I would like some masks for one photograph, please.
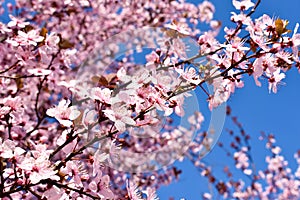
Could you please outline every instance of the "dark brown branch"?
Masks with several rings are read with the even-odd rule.
[[[102,198],[94,196],[90,194],[89,193],[84,191],[80,189],[73,188],[63,184],[59,183],[55,181],[51,180],[51,184],[52,184],[60,188],[66,189],[72,191],[79,193],[79,194],[87,196],[93,199],[99,199],[99,200]]]
[[[14,68],[20,61],[19,59],[18,61],[16,61],[13,65],[6,69],[2,71],[0,71],[0,74],[2,74]]]
[[[73,129],[68,135],[68,137],[65,142],[52,152],[49,157],[49,161],[51,159],[61,150],[67,145],[73,141],[74,139],[78,137],[78,134],[73,135],[74,131]]]

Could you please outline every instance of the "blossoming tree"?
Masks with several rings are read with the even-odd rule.
[[[300,41],[297,24],[293,30],[287,29],[288,21],[280,18],[274,19],[267,15],[251,19],[261,1],[241,0],[232,2],[237,11],[230,16],[235,27],[224,27],[226,42],[222,43],[216,39],[222,24],[213,18],[215,6],[207,0],[196,5],[182,1],[144,1],[68,0],[30,1],[16,0],[13,4],[1,2],[0,12],[4,15],[4,5],[9,13],[9,23],[0,22],[0,135],[0,198],[8,199],[157,199],[156,190],[162,185],[167,185],[179,177],[181,171],[172,165],[173,161],[188,156],[225,198],[270,198],[278,194],[278,189],[284,190],[280,198],[299,198],[299,171],[293,175],[287,169],[272,136],[264,137],[273,156],[268,159],[271,168],[256,175],[249,166],[250,154],[248,154],[247,135],[243,133],[236,142],[233,157],[237,163],[236,167],[253,178],[252,185],[244,189],[242,183],[229,180],[227,184],[216,180],[208,166],[201,163],[201,159],[215,142],[213,137],[200,128],[204,118],[195,103],[192,112],[185,108],[189,99],[197,98],[197,93],[202,92],[207,96],[208,107],[213,111],[225,103],[236,88],[244,87],[243,76],[252,76],[257,86],[261,86],[260,77],[267,79],[270,92],[276,93],[278,85],[288,70],[295,67],[300,69],[299,51]],[[265,191],[257,179],[264,179],[269,186]],[[212,198],[207,192],[202,198]],[[196,47],[195,51],[189,49],[192,44]],[[277,183],[281,177],[286,181]]]

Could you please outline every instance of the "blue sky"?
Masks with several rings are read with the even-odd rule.
[[[240,122],[242,122],[247,133],[251,135],[252,139],[251,141],[254,158],[259,167],[265,167],[264,156],[266,152],[264,149],[264,144],[257,139],[261,131],[268,133],[273,133],[277,139],[277,143],[283,148],[282,155],[284,155],[291,165],[292,169],[295,169],[296,163],[293,157],[294,152],[300,148],[300,121],[299,117],[300,109],[299,103],[300,97],[300,74],[294,69],[287,72],[286,77],[283,81],[286,85],[280,86],[277,94],[270,94],[268,91],[268,84],[266,80],[262,81],[262,87],[257,87],[254,82],[252,77],[245,79],[245,87],[236,91],[231,97],[228,103],[232,108],[234,115],[238,116]],[[181,163],[177,163],[178,166],[183,168],[183,173],[179,182],[175,183],[170,186],[162,187],[158,193],[161,199],[165,200],[172,195],[176,200],[184,197],[189,200],[200,199],[201,192],[208,191],[206,179],[201,178],[200,174],[189,161]],[[300,22],[300,0],[263,0],[254,16],[257,17],[265,13],[272,16],[290,20],[288,28],[293,30],[297,22]],[[224,26],[233,26],[229,20],[230,12],[235,11],[230,0],[210,0],[214,4],[216,8],[215,18],[222,20]],[[218,148],[214,148],[203,160],[217,169],[223,168],[227,163],[232,165],[232,160],[228,159],[222,151]],[[223,142],[229,140],[228,134],[224,130],[219,140]],[[224,128],[233,128],[232,123],[227,119]],[[201,108],[205,115],[209,115],[206,108]],[[221,33],[219,39],[224,42]],[[200,102],[200,106],[206,106]],[[196,3],[200,1],[193,0]]]

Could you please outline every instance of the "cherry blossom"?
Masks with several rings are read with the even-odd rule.
[[[211,2],[205,0],[197,4],[180,1],[64,1],[30,1],[18,0],[5,6],[4,1],[0,0],[0,13],[9,23],[0,22],[0,163],[0,199],[158,199],[156,192],[162,185],[168,185],[180,179],[181,169],[172,163],[176,160],[182,161],[189,159],[222,198],[261,199],[299,199],[299,167],[294,171],[290,168],[273,136],[261,136],[270,155],[265,159],[267,169],[255,170],[249,141],[250,136],[241,131],[241,136],[230,132],[234,139],[230,145],[228,152],[235,163],[234,167],[250,180],[251,184],[241,179],[235,180],[228,167],[223,172],[230,180],[218,180],[214,174],[214,167],[201,161],[216,141],[212,130],[206,131],[202,125],[205,116],[199,111],[186,112],[186,101],[190,96],[204,94],[204,98],[200,98],[211,110],[228,101],[237,90],[247,84],[246,76],[252,76],[259,87],[268,81],[268,90],[277,93],[277,88],[293,67],[300,70],[299,51],[300,42],[297,23],[293,32],[288,29],[288,20],[266,15],[256,17],[255,12],[261,1],[233,0],[232,4],[238,10],[227,14],[233,23],[222,31],[221,21],[214,17],[215,7]],[[215,199],[214,192],[206,192],[201,196],[205,199]],[[192,52],[185,39],[192,41],[198,50]],[[299,152],[294,156],[299,166]],[[214,90],[206,90],[205,83]],[[180,123],[182,119],[187,119],[187,123]],[[9,16],[3,11],[6,6]],[[237,126],[241,129],[241,125],[236,121]],[[226,147],[219,142],[219,147]]]
[[[182,36],[186,35],[190,35],[190,33],[187,28],[182,25],[179,24],[181,23],[177,23],[173,22],[175,23],[165,25],[165,27],[171,29],[171,31],[167,31],[167,34],[172,36],[172,37],[176,36],[176,33],[180,33],[178,34]]]
[[[37,69],[28,69],[27,71],[32,74],[38,76],[43,76],[48,75],[53,71],[49,70],[40,68],[35,68]]]
[[[56,144],[61,146],[62,145],[65,143],[70,135],[68,130],[64,130],[58,138],[57,137]],[[76,141],[75,140],[71,142],[62,148],[62,152],[66,153],[67,154],[71,152],[72,152],[72,151],[76,145]],[[71,135],[71,136],[75,136],[73,135]]]
[[[249,47],[247,47],[243,46],[244,42],[240,41],[233,41],[232,43],[223,45],[222,43],[220,46],[226,48],[226,52],[227,51],[230,53],[239,52],[249,50]]]
[[[97,194],[101,198],[111,199],[114,198],[114,194],[113,193],[109,188],[109,176],[107,175],[102,176],[102,173],[98,173],[94,179],[89,185],[90,190]]]
[[[11,21],[6,25],[9,27],[15,27],[17,26],[19,28],[25,28],[25,26],[30,24],[30,22],[24,22],[23,19],[19,19],[14,16],[10,14],[9,17],[10,17],[12,21]]]
[[[19,30],[18,33],[18,35],[15,40],[11,40],[9,41],[13,46],[17,46],[19,45],[23,46],[28,45],[32,45],[36,46],[38,42],[42,42],[44,39],[44,37],[39,35],[39,34],[36,30],[32,30],[27,33],[24,32]]]
[[[197,75],[197,71],[193,68],[189,68],[184,70],[182,69],[175,69],[179,74],[182,78],[195,85],[198,85],[201,81],[201,80]]]
[[[231,20],[235,22],[241,23],[246,25],[250,25],[251,21],[252,22],[250,17],[249,17],[245,14],[244,13],[238,14],[237,14],[233,12],[231,12],[232,15]]]
[[[32,184],[35,184],[45,179],[50,179],[58,181],[61,178],[55,174],[57,173],[53,170],[53,169],[48,158],[49,157],[44,154],[42,154],[38,156],[32,157],[28,154],[26,154],[25,159],[19,164],[20,169],[24,170],[24,172],[29,174],[29,179]]]
[[[118,131],[123,132],[126,130],[126,124],[134,126],[136,123],[130,116],[130,114],[126,108],[125,105],[115,104],[114,103],[111,110],[103,110],[104,114],[112,121],[113,121]]]
[[[128,181],[127,179],[126,184],[127,189],[128,193],[128,196],[133,200],[157,200],[159,199],[156,194],[156,191],[153,189],[149,187],[144,191],[140,191],[138,187],[131,181]],[[143,197],[146,196],[146,198]]]
[[[67,175],[73,179],[75,184],[79,186],[82,186],[82,182],[81,179],[84,175],[83,173],[82,175],[80,168],[81,168],[80,164],[75,162],[76,163],[72,162],[67,162],[66,167],[61,170],[62,173]]]
[[[237,168],[241,168],[245,169],[248,168],[249,164],[248,161],[249,161],[248,157],[245,153],[245,151],[246,151],[248,150],[243,150],[239,152],[235,152],[234,154],[234,158],[237,162],[236,166]]]
[[[68,107],[71,102],[69,101],[71,100],[64,100],[63,98],[55,108],[49,108],[46,113],[47,113],[47,115],[51,117],[55,117],[62,125],[68,127],[72,126],[72,120],[76,119],[80,114],[80,111],[76,110],[76,108],[77,107],[73,106]]]
[[[137,200],[141,198],[141,194],[140,194],[138,189],[136,185],[133,182],[126,180],[126,187],[128,192],[128,196],[132,199],[136,199]]]
[[[219,179],[217,175],[212,171],[213,166],[207,166],[198,160],[193,160],[194,163],[198,161],[197,165],[203,177],[204,175],[215,188],[216,192],[224,198],[238,198],[245,199],[249,198],[268,199],[272,198],[277,199],[297,199],[299,196],[299,190],[300,185],[299,181],[296,177],[297,171],[293,172],[289,167],[289,163],[285,159],[283,155],[280,155],[280,147],[276,146],[275,137],[271,134],[267,134],[263,133],[259,138],[266,143],[266,147],[271,155],[266,156],[266,169],[258,169],[254,160],[257,155],[253,155],[251,149],[249,149],[249,143],[250,137],[243,128],[240,122],[238,122],[236,117],[232,117],[233,122],[235,123],[239,131],[233,130],[228,131],[232,138],[232,142],[231,140],[227,147],[222,146],[226,144],[220,143],[219,147],[223,149],[229,158],[233,152],[235,164],[234,169],[230,169],[228,165],[222,170],[224,171],[226,178]],[[214,199],[217,195],[211,192],[207,192],[203,194],[204,199]],[[250,182],[240,177],[232,171],[236,169],[241,170],[243,175],[250,179]],[[298,153],[296,153],[294,158],[298,159]],[[227,115],[231,115],[229,111]]]
[[[239,10],[247,10],[255,5],[252,1],[251,3],[251,0],[243,0],[239,1],[237,0],[233,0],[232,2],[235,8]]]
[[[63,189],[61,189],[56,186],[52,186],[50,189],[43,193],[43,197],[45,197],[50,200],[54,200],[68,198],[67,195],[68,194],[65,194]]]
[[[96,88],[92,88],[90,92],[92,100],[93,99],[98,100],[104,103],[109,103],[111,98],[111,91],[107,88],[102,89],[98,87]]]
[[[300,43],[300,34],[298,33],[297,32],[299,25],[298,23],[297,23],[294,30],[292,38],[293,46],[293,54],[296,58],[296,60],[298,55]]]
[[[200,11],[200,19],[202,22],[206,21],[204,22],[209,22],[213,19],[214,11],[215,13],[215,8],[214,6],[210,1],[204,0],[198,7]]]
[[[277,86],[280,82],[281,80],[285,78],[285,74],[280,72],[280,69],[278,69],[270,76],[269,81],[269,91],[270,93],[272,89],[272,92],[276,93],[277,91]]]
[[[18,158],[18,157],[26,152],[25,150],[21,148],[16,146],[16,145],[13,141],[9,140],[5,140],[2,144],[2,139],[0,139],[0,145],[1,143],[0,152],[0,157],[5,158]]]
[[[261,86],[261,84],[258,80],[258,78],[262,76],[263,72],[263,57],[259,57],[261,58],[256,59],[253,64],[253,77],[257,86]]]

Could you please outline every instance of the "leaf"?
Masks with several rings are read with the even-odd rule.
[[[7,36],[5,35],[1,35],[0,38],[0,43],[1,43],[7,39]]]
[[[83,116],[83,112],[80,112],[80,115],[72,121],[75,123],[73,124],[78,125],[82,123]]]
[[[250,47],[251,51],[255,53],[257,49],[258,46],[253,40],[252,38],[250,41]]]
[[[289,30],[286,28],[289,22],[286,20],[279,19],[275,20],[275,30],[279,36],[285,33],[288,33],[292,31],[290,30]]]
[[[98,76],[94,76],[91,78],[92,82],[96,83],[101,86],[104,86],[110,88],[114,88],[115,86],[115,84],[111,82],[116,78],[116,74],[114,73],[110,73],[112,74],[109,74],[105,76],[102,75]]]
[[[106,79],[107,79],[109,83],[113,81],[117,76],[116,73],[110,73],[112,74],[108,74],[106,77]]]
[[[24,28],[24,32],[28,33],[30,31],[36,29],[34,27],[30,25],[26,25]]]
[[[109,82],[108,81],[104,76],[100,75],[101,76],[93,76],[92,79],[93,82],[98,84],[102,86],[107,86]]]
[[[44,26],[41,30],[39,35],[44,37],[43,41],[39,42],[38,45],[39,47],[45,45],[45,42],[48,31]]]
[[[98,83],[98,82],[100,78],[99,76],[94,76],[91,78],[92,82],[97,83]]]
[[[21,78],[16,78],[15,80],[17,87],[18,90],[23,88],[24,86],[24,80]]]
[[[74,47],[74,43],[72,43],[68,40],[63,38],[62,37],[59,43],[59,45],[60,49],[64,49],[73,48]]]
[[[44,27],[43,27],[40,32],[40,36],[46,37],[47,36],[48,30]]]
[[[73,13],[75,13],[75,14],[79,12],[75,9],[77,8],[69,8],[66,12],[69,16]]]

